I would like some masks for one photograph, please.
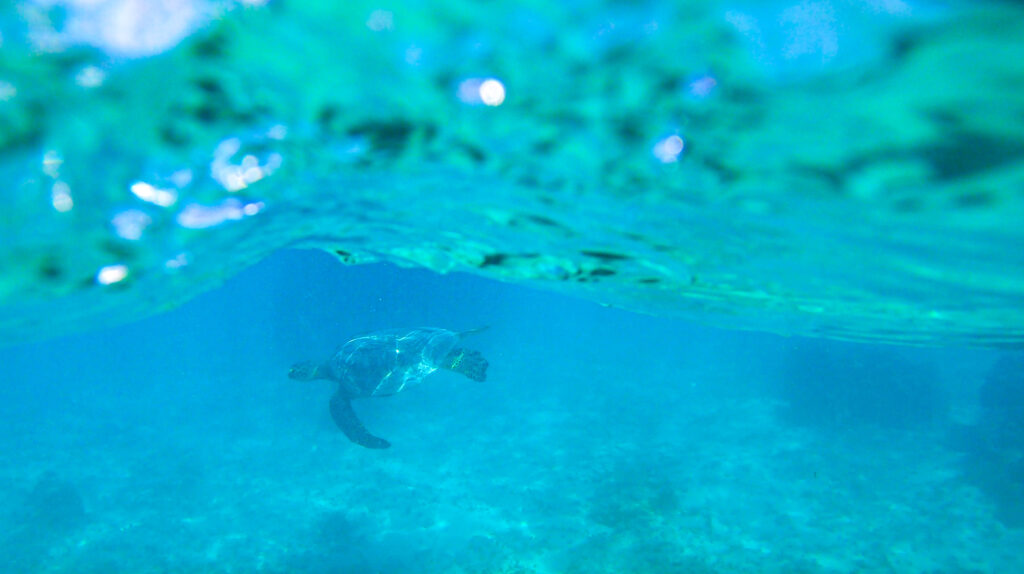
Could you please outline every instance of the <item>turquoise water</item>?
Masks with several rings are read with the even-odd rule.
[[[628,4],[587,0],[571,2],[396,2],[385,8],[371,1],[109,0],[102,2],[30,0],[0,5],[0,169],[5,187],[0,199],[0,338],[33,340],[137,319],[181,303],[284,247],[321,247],[348,263],[383,261],[516,282],[627,309],[730,328],[873,342],[1020,348],[1024,337],[1024,136],[1019,123],[1024,114],[1024,8],[1017,2],[858,0],[739,2],[720,0]]]
[[[474,2],[227,0],[24,0],[0,5],[0,572],[541,573],[1024,573],[1024,180],[1024,10],[1019,2],[872,0]],[[466,332],[465,353],[395,396],[353,399],[355,416],[339,410],[333,394],[379,381],[295,380],[294,364],[323,365],[341,344],[370,332],[420,327]],[[364,449],[340,430],[353,416],[391,448]],[[474,351],[488,362],[485,382],[457,373]],[[437,366],[436,357],[406,373],[410,382]]]
[[[993,368],[1000,354],[979,350],[882,347],[725,331],[618,311],[567,298],[463,275],[442,276],[383,265],[346,268],[320,252],[283,252],[180,308],[135,324],[0,350],[4,373],[0,406],[2,556],[8,572],[1011,572],[1023,569],[1024,507],[1020,479],[1021,419],[1007,420],[1003,403],[1019,409],[1022,371]],[[387,451],[356,447],[333,425],[326,408],[335,383],[290,381],[287,367],[300,359],[325,358],[346,339],[372,329],[434,324],[458,330],[490,325],[465,343],[485,354],[491,366],[482,384],[442,370],[400,395],[354,401],[366,427],[393,443]],[[1012,380],[1003,385],[988,383],[996,373]]]

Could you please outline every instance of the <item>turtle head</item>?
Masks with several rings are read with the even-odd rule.
[[[477,351],[460,348],[456,348],[449,353],[445,359],[444,367],[455,372],[462,374],[472,380],[483,382],[486,378],[486,371],[488,367],[488,363],[481,353]]]
[[[288,375],[291,379],[303,381],[308,381],[316,379],[323,378],[322,369],[320,365],[312,361],[307,361],[294,364],[290,369]]]

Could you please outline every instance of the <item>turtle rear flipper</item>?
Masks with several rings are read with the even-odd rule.
[[[338,427],[352,442],[371,449],[384,449],[390,447],[390,443],[386,440],[370,434],[357,417],[351,405],[351,399],[339,392],[333,395],[330,402],[330,410],[332,418]]]

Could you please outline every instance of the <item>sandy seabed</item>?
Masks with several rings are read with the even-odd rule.
[[[828,433],[781,424],[776,403],[750,398],[702,399],[621,394],[521,396],[472,391],[430,403],[427,389],[356,405],[367,425],[396,445],[386,452],[356,448],[331,426],[325,407],[329,389],[306,389],[289,402],[243,401],[218,418],[186,404],[150,405],[124,417],[125,405],[110,404],[56,417],[5,416],[0,504],[5,509],[0,547],[9,572],[449,572],[453,573],[798,572],[1024,572],[1024,531],[1008,529],[995,519],[993,503],[961,479],[958,455],[944,447],[940,432],[910,432],[867,428]]]

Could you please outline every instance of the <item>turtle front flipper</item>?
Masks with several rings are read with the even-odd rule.
[[[461,348],[455,348],[445,357],[444,367],[461,374],[475,381],[484,381],[486,378],[486,371],[489,365],[486,359],[478,351]]]
[[[371,435],[356,416],[351,404],[351,399],[340,392],[333,395],[330,401],[330,410],[332,418],[338,427],[352,442],[371,449],[383,449],[391,447],[387,440]]]

